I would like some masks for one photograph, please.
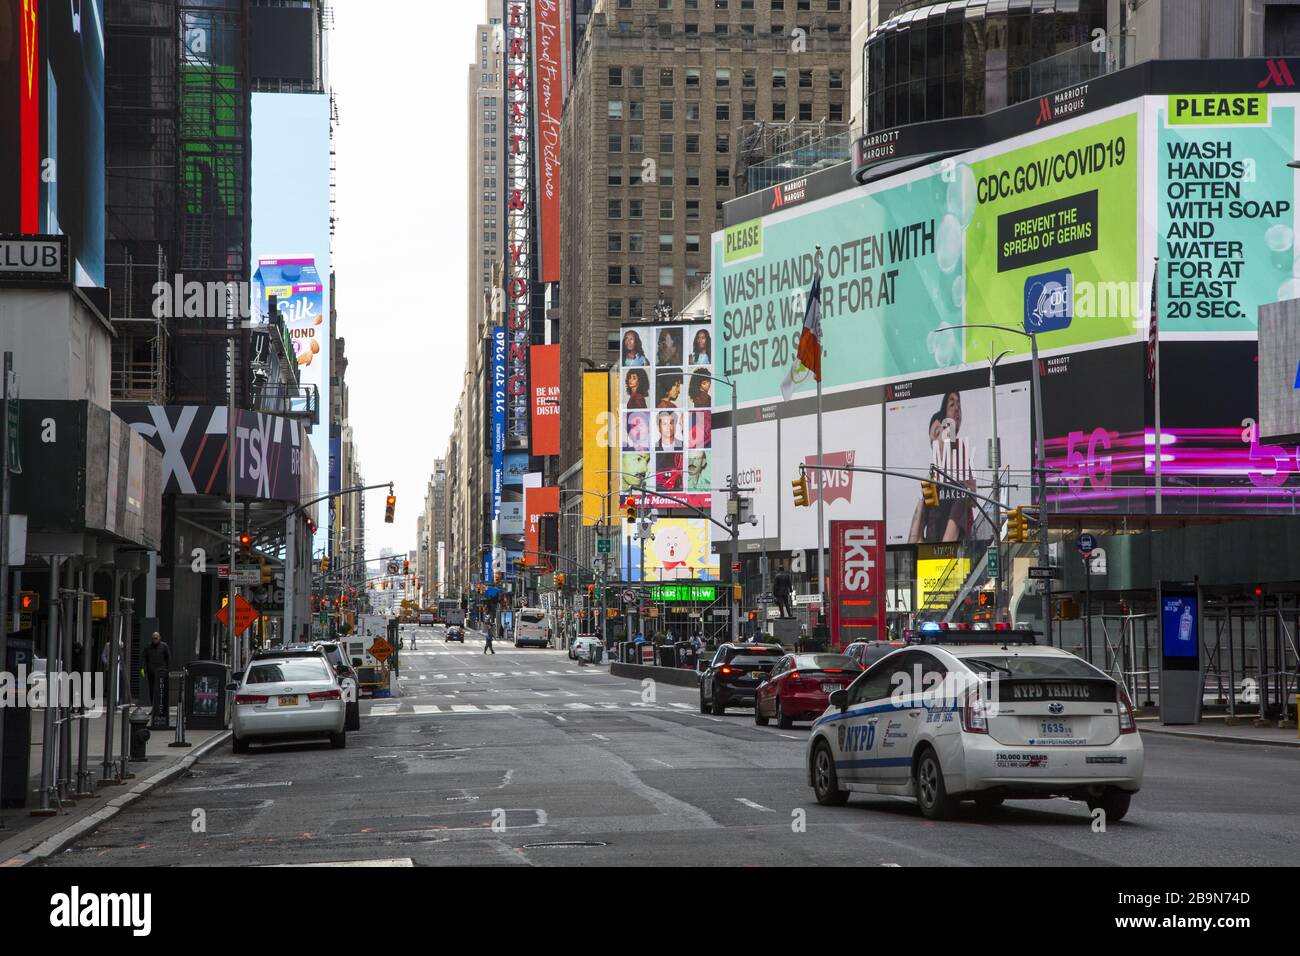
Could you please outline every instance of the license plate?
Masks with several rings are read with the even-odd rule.
[[[281,695],[278,699],[278,705],[282,707],[291,706],[297,706],[298,702],[298,695]]]
[[[766,676],[766,672],[759,670],[755,670],[750,672],[750,677],[754,679],[763,680]]]
[[[821,685],[822,691],[828,694],[841,689],[841,684],[833,683],[828,682]]]
[[[1056,721],[1040,721],[1040,736],[1045,737],[1065,737],[1070,738],[1074,737],[1072,725]]]

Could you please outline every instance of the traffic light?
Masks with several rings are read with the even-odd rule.
[[[385,523],[394,523],[394,515],[396,499],[395,495],[391,493],[386,497]]]
[[[40,607],[40,598],[38,593],[34,591],[21,591],[18,595],[18,607],[20,614],[20,629],[27,630],[32,627],[33,617]]]
[[[792,481],[792,488],[794,505],[798,507],[808,507],[810,503],[808,484],[806,475],[801,474],[798,478]]]
[[[1021,508],[1017,507],[1007,512],[1007,541],[1024,542],[1028,540],[1028,520]]]
[[[238,540],[241,553],[241,557],[247,559],[251,549],[252,541],[251,535],[247,532],[243,532],[239,536]]]
[[[410,570],[409,559],[403,559],[403,575],[409,576]]]
[[[630,523],[635,523],[637,519],[637,509],[634,501],[629,500],[627,504],[626,511],[627,521]]]
[[[733,601],[737,603],[741,602],[743,599],[743,590],[742,585],[738,583],[734,583],[732,586],[732,593]]]
[[[322,556],[319,566],[321,574],[329,571],[330,567],[330,558],[327,556]]]
[[[938,487],[935,482],[926,480],[921,482],[923,502],[926,506],[937,507],[939,503]]]
[[[260,562],[260,579],[263,586],[271,584],[273,579],[271,568],[267,562],[264,560]]]
[[[594,594],[595,589],[595,585],[590,582],[587,586],[587,591],[588,595]]]

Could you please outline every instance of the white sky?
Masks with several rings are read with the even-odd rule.
[[[330,37],[330,81],[338,102],[336,200],[337,222],[333,261],[337,280],[338,334],[346,339],[351,422],[366,484],[394,481],[397,504],[395,524],[383,523],[385,490],[368,493],[366,501],[367,558],[388,546],[402,554],[416,547],[416,525],[435,458],[445,451],[460,393],[466,346],[466,76],[475,54],[474,28],[483,17],[483,0],[334,0],[335,25]]]

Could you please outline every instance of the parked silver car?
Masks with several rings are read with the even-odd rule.
[[[246,753],[252,738],[327,736],[335,749],[346,747],[346,707],[343,690],[323,654],[317,651],[260,656],[251,661],[241,679],[230,685],[234,693],[232,750],[237,753]]]

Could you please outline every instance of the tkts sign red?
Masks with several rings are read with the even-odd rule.
[[[829,504],[836,500],[852,501],[854,471],[850,470],[854,465],[856,458],[856,451],[851,451],[823,454],[821,463],[827,470],[812,468],[807,471],[810,503],[820,499],[825,504]],[[818,463],[815,455],[806,457],[804,461],[805,465],[814,466]]]
[[[830,621],[834,646],[839,649],[856,640],[871,640],[883,637],[886,623],[884,613],[884,587],[885,557],[883,520],[836,520],[830,522],[831,552]]]

